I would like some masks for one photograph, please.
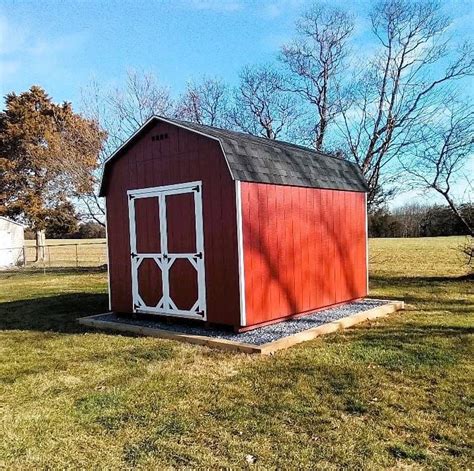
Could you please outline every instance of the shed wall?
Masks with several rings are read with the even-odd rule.
[[[206,283],[207,317],[209,322],[237,325],[240,316],[239,297],[235,186],[218,142],[187,130],[162,122],[154,125],[140,136],[125,152],[111,164],[107,186],[105,190],[106,195],[111,309],[117,312],[132,312],[131,277],[127,190],[175,184],[201,180],[202,186]],[[142,225],[153,219],[153,214],[147,214],[146,210],[142,214]],[[168,138],[152,141],[152,135],[167,134]],[[182,214],[183,222],[187,214]]]
[[[366,222],[365,193],[317,189],[241,182],[244,258],[247,326],[310,311],[367,295]]]

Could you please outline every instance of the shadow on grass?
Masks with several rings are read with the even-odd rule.
[[[100,313],[107,311],[108,299],[106,294],[76,293],[9,302],[0,303],[0,330],[28,330],[67,333],[84,332],[88,330],[77,323],[77,318]]]
[[[0,303],[0,330],[29,330],[50,332],[71,333],[85,332],[91,330],[76,323],[78,318],[108,311],[108,303],[107,294],[87,293],[78,292],[53,296]],[[433,290],[461,282],[467,282],[473,277],[394,277],[374,276],[370,278],[373,284],[372,288],[382,288],[386,286],[396,285],[398,289],[415,291],[404,295],[404,300],[409,303],[421,308],[430,304],[429,309],[445,310],[460,314],[471,312],[473,306],[467,299],[437,298]],[[434,335],[460,335],[472,333],[472,329],[462,328],[455,326],[409,326],[411,337]],[[104,268],[62,268],[52,269],[56,275],[70,275],[82,273],[89,273],[102,272]],[[385,326],[382,331],[376,330],[377,334],[384,338],[388,337],[397,341],[407,341],[407,333],[404,327],[403,332],[397,333]],[[14,270],[7,272],[1,272],[0,277],[8,277],[26,274],[23,270]],[[417,290],[428,286],[432,289],[422,292]],[[382,296],[391,300],[392,296]],[[27,273],[38,273],[32,270]],[[401,297],[397,294],[393,299]]]
[[[43,267],[37,266],[31,266],[23,268],[9,269],[0,271],[0,278],[8,278],[16,276],[21,276],[33,274],[58,275],[70,275],[88,273],[102,273],[107,272],[107,265],[101,265],[103,266],[89,267],[46,267],[44,270]]]
[[[378,326],[373,326],[368,330],[363,332],[363,336],[365,341],[386,346],[389,344],[397,345],[408,344],[417,344],[425,339],[429,340],[438,337],[444,339],[465,337],[474,334],[474,328],[469,325],[454,325],[449,323],[441,324],[419,324],[415,322],[404,322],[403,325],[393,325],[385,324]],[[353,334],[358,335],[355,329]]]
[[[402,326],[390,326],[386,325],[382,327],[369,329],[361,333],[355,333],[350,347],[351,357],[354,361],[370,364],[375,364],[391,370],[401,370],[407,373],[417,371],[421,368],[436,369],[441,373],[446,373],[445,369],[455,364],[464,356],[469,355],[471,350],[469,340],[469,336],[473,334],[474,330],[467,325],[461,326],[448,324],[444,325],[421,325],[413,323],[409,323]]]
[[[370,281],[379,283],[402,284],[406,285],[411,284],[419,285],[418,284],[424,285],[434,283],[454,283],[474,280],[474,274],[469,274],[458,276],[405,276],[407,277],[399,276],[374,275],[370,275]]]
[[[372,292],[379,289],[388,290],[396,289],[397,295],[382,295],[387,299],[393,299],[402,298],[407,304],[411,304],[420,309],[441,310],[449,311],[454,314],[470,314],[474,308],[473,302],[468,300],[464,295],[473,292],[472,275],[467,275],[455,277],[389,277],[376,275],[370,277],[370,287]],[[459,293],[464,296],[458,298]]]

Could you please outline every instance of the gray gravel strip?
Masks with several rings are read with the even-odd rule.
[[[259,346],[315,327],[377,307],[387,304],[387,301],[372,299],[365,299],[318,311],[314,313],[252,330],[241,334],[217,328],[166,322],[158,319],[117,317],[113,312],[98,316],[94,319],[108,322],[126,324],[177,332],[194,335],[199,335],[230,340]]]

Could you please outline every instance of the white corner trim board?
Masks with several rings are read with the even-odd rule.
[[[366,295],[370,294],[369,293],[369,247],[368,226],[368,221],[367,200],[367,193],[365,193],[365,229],[366,257]]]
[[[246,306],[245,275],[244,255],[243,234],[242,208],[241,189],[241,181],[235,181],[236,203],[237,234],[238,252],[239,282],[240,306],[240,326],[243,327],[247,325],[246,318]]]
[[[108,306],[109,310],[112,310],[111,289],[110,270],[110,256],[109,252],[110,248],[110,244],[108,242],[106,245],[106,254],[107,272],[107,276],[108,298]],[[108,241],[108,237],[107,208],[107,202],[105,202],[105,229],[106,241]]]

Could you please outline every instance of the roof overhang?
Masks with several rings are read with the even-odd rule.
[[[28,228],[28,226],[24,224],[18,222],[6,217],[2,216],[0,216],[0,219],[4,220],[8,222],[19,226],[24,228],[24,229]]]

